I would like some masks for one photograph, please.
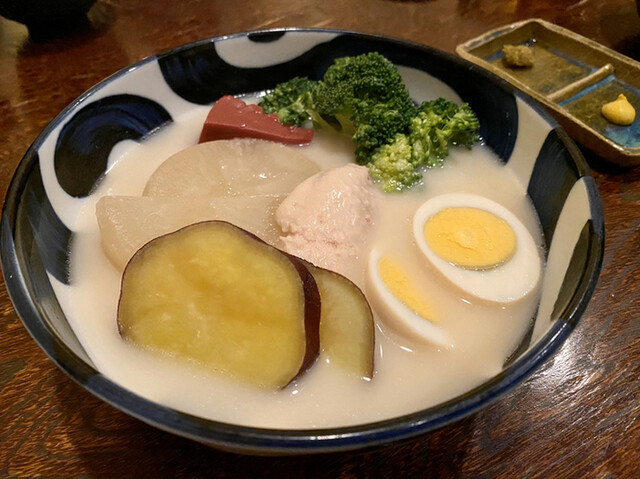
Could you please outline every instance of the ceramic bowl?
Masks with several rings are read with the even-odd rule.
[[[111,76],[79,97],[47,126],[26,153],[15,174],[5,199],[1,229],[2,266],[6,284],[20,318],[37,343],[64,372],[93,394],[117,408],[156,427],[221,448],[246,453],[271,454],[296,454],[355,449],[392,443],[438,428],[475,412],[518,385],[557,350],[577,324],[594,290],[600,269],[604,242],[603,212],[597,188],[578,149],[556,122],[529,98],[495,76],[466,61],[422,45],[374,35],[342,31],[297,29],[244,33],[193,43],[146,59]],[[65,317],[63,291],[69,287],[69,246],[74,236],[74,221],[83,202],[108,171],[110,154],[114,148],[126,149],[128,143],[141,142],[198,105],[210,104],[223,95],[263,91],[298,74],[318,79],[335,58],[376,50],[412,74],[412,84],[443,86],[470,104],[479,117],[483,140],[505,165],[510,164],[538,213],[547,246],[547,276],[561,279],[542,284],[542,300],[553,307],[533,322],[529,332],[500,373],[474,389],[437,406],[379,422],[348,427],[304,430],[262,429],[212,421],[181,412],[143,398],[113,382],[96,368]]]

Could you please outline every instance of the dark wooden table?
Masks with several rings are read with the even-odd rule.
[[[56,368],[26,333],[3,287],[0,291],[0,477],[68,476],[99,477],[416,477],[591,477],[599,479],[640,476],[640,168],[623,170],[609,166],[604,160],[586,152],[603,198],[606,218],[607,242],[602,274],[595,294],[580,324],[561,350],[527,381],[483,411],[450,426],[407,442],[375,451],[288,458],[243,457],[215,450],[155,429],[114,409],[80,388]],[[46,40],[30,38],[24,25],[0,18],[0,192],[3,198],[13,173],[26,149],[50,120],[72,100],[102,78],[144,57],[191,41],[240,31],[288,26],[346,28],[401,37],[453,52],[456,45],[495,27],[521,19],[539,17],[576,31],[640,61],[640,20],[633,0],[452,0],[416,1],[350,0],[264,0],[244,3],[225,0],[99,0],[89,13],[90,22],[58,38]]]

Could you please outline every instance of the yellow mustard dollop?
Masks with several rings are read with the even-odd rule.
[[[434,315],[431,306],[415,283],[409,276],[404,268],[394,260],[385,256],[378,259],[378,272],[380,277],[385,285],[394,296],[415,313],[427,320],[434,322]]]
[[[624,94],[620,94],[617,99],[604,105],[601,110],[602,114],[606,119],[615,124],[625,126],[631,125],[635,119],[636,112],[633,106],[629,102]]]
[[[517,239],[513,230],[505,220],[482,209],[470,207],[450,207],[442,210],[428,218],[424,227],[424,234],[427,245],[438,256],[448,262],[460,267],[468,269],[488,269],[496,267],[508,261],[515,253],[517,246]]]

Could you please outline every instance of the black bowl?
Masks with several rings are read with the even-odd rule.
[[[0,0],[0,15],[4,17],[26,25],[30,32],[32,38],[43,39],[54,36],[61,36],[77,30],[79,27],[88,23],[87,13],[96,0]]]

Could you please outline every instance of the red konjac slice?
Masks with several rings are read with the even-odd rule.
[[[266,114],[262,108],[256,105],[248,105],[243,101],[232,96],[228,95],[220,98],[213,106],[206,119],[200,136],[199,143],[217,140],[239,138],[256,138],[290,144],[306,144],[311,142],[313,138],[313,130],[294,126],[283,125],[276,114]]]

